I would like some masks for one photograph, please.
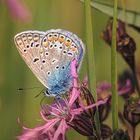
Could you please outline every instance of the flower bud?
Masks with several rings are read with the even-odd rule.
[[[130,71],[125,71],[119,76],[118,83],[118,89],[119,95],[123,97],[125,100],[129,98],[130,97],[133,92],[134,94],[135,88],[135,83],[132,73],[128,72]]]
[[[125,29],[125,25],[122,21],[118,20],[117,25],[116,39],[117,51],[121,54],[124,59],[128,64],[133,71],[135,69],[135,65],[134,54],[136,49],[136,45],[134,39],[128,35]],[[103,31],[102,36],[103,40],[110,45],[111,45],[112,37],[112,27],[113,21],[111,20],[110,19],[106,27],[105,31]]]
[[[88,88],[82,86],[80,89],[81,93],[81,97],[80,95],[82,103],[84,106],[88,106],[94,104],[95,102],[95,101],[92,95],[88,89]],[[94,118],[93,117],[96,111],[96,107],[92,108],[90,108],[86,110],[84,110],[84,113],[88,115],[87,116],[90,118]]]
[[[87,136],[95,136],[96,138],[96,134],[95,125],[92,117],[91,119],[86,115],[88,114],[83,113],[81,114],[76,116],[73,120],[71,120],[73,121],[68,124],[76,130],[76,131],[82,135]]]
[[[130,138],[127,131],[125,131],[121,129],[117,130],[116,130],[113,134],[111,138],[111,140],[130,140]]]
[[[135,61],[134,54],[136,49],[136,45],[134,39],[131,37],[126,33],[125,32],[122,36],[121,34],[120,40],[117,44],[117,51],[121,54],[124,59],[128,64],[133,71],[135,68]]]
[[[101,126],[101,135],[102,139],[106,139],[110,138],[111,134],[112,136],[112,131],[110,127],[107,125],[102,123]]]
[[[138,99],[138,97],[136,96],[134,96],[138,94],[135,94],[132,96],[131,97],[125,104],[124,107],[124,118],[132,125],[130,126],[136,127],[136,124],[137,126],[140,122],[140,105]]]

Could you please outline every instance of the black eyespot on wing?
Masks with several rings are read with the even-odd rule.
[[[64,65],[63,67],[62,65],[62,69],[65,69]]]
[[[52,60],[53,64],[56,60],[54,59]]]
[[[56,66],[56,69],[59,69],[59,66]]]
[[[31,46],[32,48],[34,43],[32,41]]]
[[[64,50],[63,53],[66,54],[66,50]]]
[[[51,44],[50,47],[51,48],[54,46]]]
[[[39,44],[36,44],[36,47],[39,47]]]
[[[45,63],[47,61],[43,60],[42,59],[42,63]]]
[[[32,61],[35,62],[36,62],[40,59],[38,58],[36,58]]]
[[[47,75],[50,75],[52,73],[49,71],[48,70]]]
[[[72,56],[72,53],[70,52],[68,52],[68,55]]]
[[[64,47],[60,46],[59,49],[62,49]]]
[[[25,47],[29,48],[31,46],[28,45]]]
[[[28,51],[25,49],[22,51],[25,53]]]
[[[48,52],[45,53],[47,57],[49,54]]]

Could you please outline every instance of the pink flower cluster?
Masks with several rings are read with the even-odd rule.
[[[83,113],[83,112],[89,110],[87,109],[95,108],[95,107],[106,103],[108,98],[107,98],[103,100],[99,100],[98,102],[90,104],[85,106],[86,105],[82,102],[80,89],[78,85],[78,76],[76,70],[76,60],[73,60],[72,64],[71,65],[71,72],[73,79],[73,85],[72,89],[68,98],[62,99],[56,101],[50,105],[45,105],[42,107],[41,114],[42,117],[45,122],[44,124],[38,127],[31,129],[23,127],[23,131],[24,130],[22,135],[17,137],[18,140],[61,140],[65,140],[66,136],[66,131],[68,131],[71,126],[72,125],[69,125],[74,119],[76,117]],[[77,107],[76,104],[76,103],[79,103]]]

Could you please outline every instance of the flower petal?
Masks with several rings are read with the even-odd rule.
[[[65,134],[67,127],[68,129],[68,124],[67,126],[65,119],[62,119],[56,131],[55,132],[53,139],[54,140],[58,140],[59,136],[62,135],[62,140],[65,140]]]
[[[7,0],[7,5],[9,9],[9,11],[11,15],[13,18],[21,21],[25,21],[26,22],[31,20],[31,14],[27,8],[26,9],[25,4],[24,6],[20,0]]]

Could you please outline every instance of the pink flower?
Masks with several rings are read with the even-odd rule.
[[[23,3],[19,0],[6,0],[6,2],[5,2],[8,8],[9,12],[11,15],[13,19],[18,20],[23,22],[27,22],[31,20],[31,13],[30,12]]]
[[[78,76],[76,70],[76,60],[73,60],[71,66],[71,72],[73,79],[73,85],[72,90],[68,99],[61,99],[56,101],[50,105],[46,105],[42,106],[41,115],[45,122],[45,124],[41,126],[31,129],[25,128],[24,126],[24,134],[21,136],[17,136],[18,140],[22,140],[24,139],[29,140],[27,139],[38,140],[59,140],[60,137],[62,139],[60,140],[65,140],[65,134],[68,129],[69,127],[70,129],[71,124],[74,125],[74,124],[72,121],[79,116],[80,118],[80,114],[84,113],[85,111],[100,105],[106,103],[107,99],[98,101],[97,103],[86,104],[86,107],[82,101],[80,94],[80,87],[79,89],[77,80]],[[46,138],[41,138],[44,137]],[[78,107],[77,105],[78,103]]]

